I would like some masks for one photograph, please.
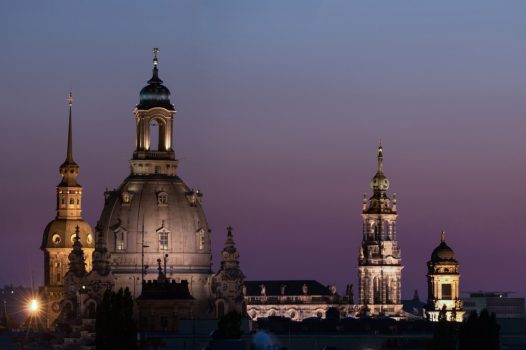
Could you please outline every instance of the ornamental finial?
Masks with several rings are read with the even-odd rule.
[[[441,242],[445,242],[445,231],[442,231],[441,234]]]
[[[70,91],[68,96],[67,98],[68,104],[71,109],[72,106],[73,99],[72,95],[72,92]]]
[[[158,57],[157,57],[159,50],[159,48],[153,48],[154,57],[153,60],[154,66],[157,66],[158,62]]]

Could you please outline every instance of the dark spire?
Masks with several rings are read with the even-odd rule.
[[[154,48],[153,51],[154,55],[153,62],[153,70],[152,77],[148,82],[148,84],[161,84],[164,82],[159,78],[158,73],[158,59],[157,55],[159,51],[159,49],[158,48]]]
[[[80,238],[79,226],[77,224],[76,228],[73,246],[73,248],[68,258],[70,263],[69,264],[69,270],[78,277],[82,277],[87,273],[86,271],[84,254],[81,243]]]

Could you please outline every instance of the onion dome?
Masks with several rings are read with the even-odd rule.
[[[431,257],[431,263],[440,263],[442,262],[447,263],[457,263],[454,252],[445,242],[445,232],[442,232],[441,237],[441,243],[433,251]]]
[[[383,170],[383,149],[381,145],[378,148],[378,167],[377,172],[370,182],[371,189],[375,192],[384,192],[388,190],[390,184],[388,178],[384,175]]]
[[[156,47],[154,50],[154,54],[153,65],[154,63],[152,78],[148,81],[148,85],[143,88],[140,92],[140,101],[136,108],[144,110],[150,109],[155,107],[159,107],[164,108],[170,110],[174,110],[174,106],[170,103],[170,90],[162,84],[164,82],[159,78],[158,71],[158,63],[157,54],[159,50]]]

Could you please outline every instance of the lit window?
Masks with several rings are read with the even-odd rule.
[[[126,235],[125,231],[121,230],[115,232],[115,250],[118,251],[124,251],[125,249],[125,235]]]
[[[164,251],[167,250],[168,250],[168,244],[169,240],[168,236],[168,232],[164,231],[160,232],[159,233],[159,249]]]
[[[158,195],[158,205],[167,205],[168,201],[168,194],[165,192],[160,192]]]

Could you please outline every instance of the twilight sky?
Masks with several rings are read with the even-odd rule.
[[[375,171],[378,139],[384,144],[385,172],[398,196],[399,219],[398,232],[403,262],[403,297],[410,297],[416,288],[425,298],[427,261],[443,229],[461,264],[461,290],[510,290],[526,296],[524,265],[526,234],[524,197],[526,193],[526,1],[334,1],[310,0],[285,1],[185,1],[0,1],[0,148],[2,163],[0,175],[0,283],[29,284],[32,270],[39,285],[43,280],[43,256],[39,248],[44,227],[55,216],[55,187],[59,182],[58,168],[65,158],[67,122],[66,93],[71,89],[74,94],[74,157],[81,167],[79,181],[84,187],[84,217],[94,226],[102,208],[104,188],[116,188],[128,174],[128,161],[134,149],[134,121],[132,112],[139,92],[151,75],[152,46],[160,47],[160,75],[170,89],[176,109],[175,152],[180,161],[179,173],[188,185],[204,191],[204,205],[212,231],[216,270],[228,223],[233,226],[243,270],[249,279],[317,279],[326,284],[337,283],[340,293],[346,283],[356,283],[358,250],[361,238],[361,199]]]

